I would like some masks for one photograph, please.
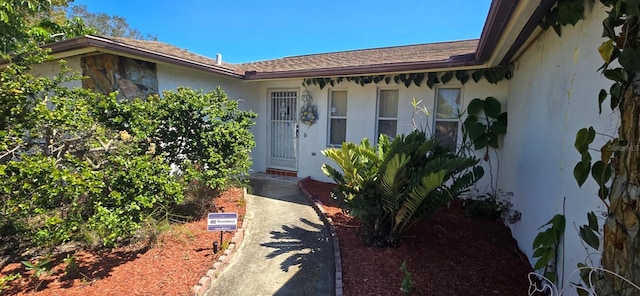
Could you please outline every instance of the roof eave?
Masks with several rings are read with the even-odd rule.
[[[476,66],[480,65],[475,61],[474,54],[465,54],[467,55],[454,56],[446,60],[398,63],[342,67],[334,68],[312,69],[271,72],[263,72],[249,71],[245,72],[245,80],[252,80],[285,79],[294,78],[331,77],[342,76],[372,75],[388,73],[408,72],[415,71],[423,71],[437,69]]]
[[[541,0],[540,4],[536,8],[533,12],[524,26],[520,31],[518,35],[512,43],[509,49],[501,60],[500,64],[506,64],[511,62],[524,45],[530,38],[542,20],[549,12],[553,6],[556,2],[556,0]]]
[[[230,69],[221,68],[184,59],[124,44],[115,42],[110,40],[90,35],[74,38],[46,45],[43,47],[50,48],[53,54],[89,47],[94,47],[100,49],[117,52],[130,55],[157,61],[163,62],[180,66],[192,68],[236,78],[244,78],[244,75],[239,74]]]
[[[502,35],[509,20],[513,14],[513,12],[519,0],[495,0],[491,6],[483,28],[476,52],[476,62],[479,64],[485,63],[493,53],[499,40]]]

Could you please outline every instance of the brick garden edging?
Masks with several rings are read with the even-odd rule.
[[[243,240],[246,222],[243,218],[242,226],[234,234],[227,248],[223,253],[223,255],[218,258],[211,269],[209,269],[203,277],[201,277],[197,284],[192,287],[191,291],[196,296],[201,296],[205,294],[207,290],[211,287],[224,268],[228,264]],[[243,199],[246,198],[247,189],[243,187]]]
[[[297,184],[298,188],[308,197],[311,199],[313,208],[317,212],[319,216],[329,227],[330,232],[332,239],[334,252],[335,266],[335,296],[343,296],[342,268],[341,258],[340,251],[339,242],[336,230],[331,218],[327,217],[321,203],[313,196],[301,185],[303,181],[311,179],[310,177],[306,177],[306,178],[299,180]]]

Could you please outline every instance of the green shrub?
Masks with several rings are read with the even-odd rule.
[[[48,247],[70,240],[84,240],[94,245],[111,246],[131,238],[146,221],[167,219],[171,209],[182,202],[184,186],[190,181],[197,180],[217,189],[224,187],[230,179],[246,174],[250,165],[250,150],[255,146],[250,129],[256,114],[238,110],[237,102],[229,99],[221,89],[205,93],[184,88],[164,93],[164,97],[155,96],[118,102],[116,94],[103,95],[88,89],[69,88],[67,82],[81,80],[81,75],[74,72],[61,61],[59,72],[52,77],[36,77],[31,70],[34,66],[50,60],[47,50],[28,40],[31,35],[41,42],[51,35],[35,26],[37,37],[26,31],[21,13],[38,12],[30,7],[12,13],[12,35],[0,57],[8,63],[0,72],[0,233],[22,242],[25,247],[39,246]],[[55,27],[70,35],[84,35],[81,21]],[[171,175],[170,164],[179,166],[184,176]],[[39,7],[46,11],[47,4]]]
[[[386,136],[381,136],[377,147],[371,146],[366,138],[358,145],[351,143],[343,143],[342,147],[324,150],[323,154],[332,160],[340,167],[341,172],[325,163],[322,168],[324,173],[335,181],[338,185],[332,196],[352,215],[362,221],[361,237],[366,245],[381,246],[397,246],[402,235],[419,219],[430,216],[435,210],[445,205],[453,198],[465,191],[483,175],[483,171],[475,158],[457,156],[439,145],[436,140],[427,138],[423,131],[414,131],[406,136],[401,134],[391,142]]]
[[[232,178],[241,178],[247,173],[251,164],[250,153],[255,144],[250,128],[255,123],[251,120],[256,117],[256,113],[240,110],[236,101],[229,99],[224,91],[219,88],[213,91],[205,93],[200,90],[195,90],[181,87],[174,91],[165,91],[157,106],[159,123],[157,131],[152,135],[162,144],[157,146],[157,153],[164,153],[170,163],[178,165],[186,181],[190,182],[196,180],[203,182],[215,189],[223,189]]]

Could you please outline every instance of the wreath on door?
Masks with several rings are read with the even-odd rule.
[[[318,113],[316,105],[312,105],[313,100],[309,92],[306,89],[302,94],[302,100],[304,104],[301,109],[299,118],[300,122],[310,126],[315,123],[318,117]]]
[[[309,104],[302,107],[299,120],[303,123],[310,126],[315,123],[318,117],[317,107]]]

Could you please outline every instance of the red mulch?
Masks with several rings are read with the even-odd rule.
[[[362,246],[358,240],[357,231],[358,222],[341,211],[332,200],[329,192],[336,184],[315,181],[307,178],[302,181],[302,186],[316,199],[321,201],[327,214],[333,221],[339,237],[343,271],[344,295],[402,295],[400,287],[404,275],[400,269],[402,262],[406,263],[415,283],[410,295],[527,295],[529,284],[527,275],[532,269],[526,257],[519,249],[508,227],[499,222],[475,219],[467,216],[459,203],[453,203],[451,207],[437,212],[431,220],[419,222],[399,248],[384,249]]]
[[[26,270],[20,262],[12,263],[0,269],[0,277],[15,273],[22,273],[22,278],[9,283],[2,295],[34,295],[38,296],[61,295],[106,295],[110,296],[125,295],[168,295],[172,296],[193,295],[191,289],[212,265],[222,252],[220,251],[214,256],[212,249],[212,241],[220,239],[219,232],[208,232],[206,228],[207,222],[205,218],[188,223],[174,226],[168,231],[160,235],[156,243],[150,245],[142,243],[109,251],[78,251],[73,254],[79,267],[77,271],[65,275],[65,264],[61,263],[64,256],[56,259],[57,265],[53,266],[51,274],[38,279],[29,276],[34,272]],[[232,187],[215,199],[216,207],[224,207],[226,212],[238,212],[238,227],[242,226],[242,219],[245,214],[245,205],[242,199],[242,189]],[[233,232],[224,232],[224,242],[230,242]]]

